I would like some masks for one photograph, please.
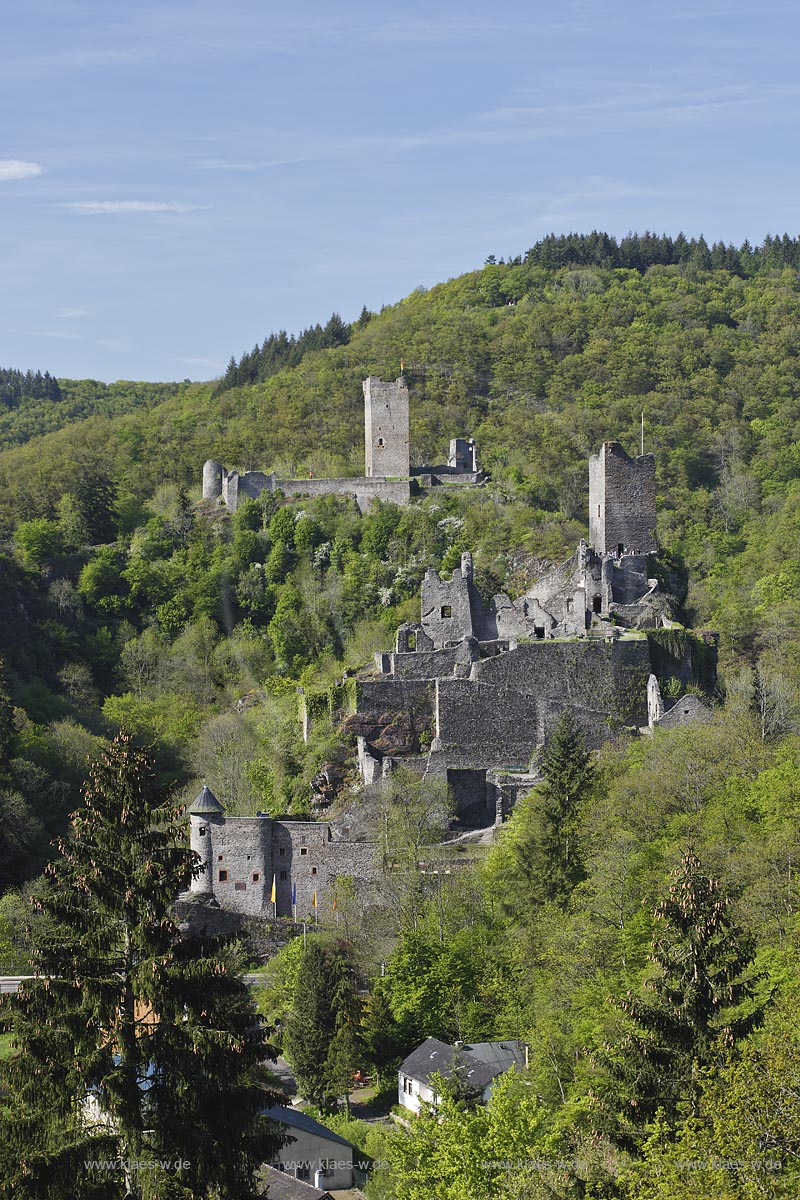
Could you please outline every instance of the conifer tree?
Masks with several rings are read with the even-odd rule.
[[[59,856],[48,866],[38,898],[39,917],[32,928],[34,978],[3,1002],[3,1026],[13,1034],[14,1051],[2,1070],[7,1105],[0,1129],[0,1195],[81,1199],[168,1196],[170,1200],[254,1196],[254,1171],[261,1162],[269,1161],[280,1143],[273,1124],[260,1114],[277,1098],[264,1086],[262,1062],[270,1053],[246,987],[229,952],[182,937],[170,913],[172,901],[190,882],[197,858],[186,845],[177,810],[160,790],[148,757],[121,734],[94,767],[84,791],[84,807],[72,815],[69,835],[58,843]]]
[[[363,1054],[360,1026],[362,1006],[357,993],[353,969],[342,949],[338,947],[329,958],[329,969],[332,986],[331,998],[334,1015],[334,1029],[326,1057],[326,1073],[330,1094],[336,1098],[343,1098],[348,1115],[350,1110],[349,1097],[355,1071]]]
[[[653,943],[651,959],[657,971],[645,984],[647,999],[630,993],[616,1006],[628,1015],[633,1027],[614,1050],[607,1049],[602,1059],[612,1082],[605,1096],[600,1098],[599,1109],[609,1117],[611,1134],[621,1145],[633,1149],[642,1138],[642,1129],[661,1109],[668,1120],[693,1114],[697,1106],[700,1068],[709,1066],[761,1023],[764,1005],[754,1000],[753,941],[733,922],[730,899],[717,880],[707,875],[695,853],[689,849],[673,875],[668,894],[654,910],[661,927]]]
[[[301,1096],[324,1109],[331,1102],[326,1067],[328,1051],[335,1029],[335,1012],[332,1004],[330,972],[323,949],[316,938],[310,941],[304,954],[295,989],[295,1003],[289,1018],[284,1038],[285,1053],[292,1066]]]
[[[323,1109],[334,1108],[338,1097],[348,1097],[353,1074],[362,1054],[359,1028],[361,1009],[354,982],[353,969],[342,946],[325,950],[316,939],[309,943],[304,955],[295,989],[295,1002],[288,1021],[284,1044],[287,1057],[293,1066],[300,1093]]]
[[[13,707],[7,682],[4,662],[0,658],[0,784],[6,774],[14,736],[13,713]]]
[[[544,897],[548,900],[564,903],[585,874],[577,833],[577,821],[581,806],[589,794],[594,780],[594,766],[582,732],[569,709],[565,709],[546,744],[541,759],[541,767],[545,782],[541,792],[539,863]]]
[[[92,544],[109,543],[117,537],[117,526],[115,508],[117,497],[117,488],[104,465],[98,460],[82,463],[79,478],[74,489],[74,498],[87,536]]]

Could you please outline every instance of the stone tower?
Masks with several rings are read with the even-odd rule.
[[[656,517],[655,458],[651,453],[631,459],[616,441],[603,443],[598,454],[591,457],[589,464],[589,514],[590,544],[596,554],[653,553],[658,549],[655,535]]]
[[[224,807],[205,784],[189,810],[190,822],[190,846],[200,857],[202,868],[200,874],[192,879],[190,886],[191,892],[203,895],[212,895],[214,890],[213,881],[214,849],[215,833],[219,828],[224,815]]]
[[[223,496],[223,484],[224,470],[222,466],[213,460],[207,460],[203,468],[202,495],[203,499],[217,499]]]
[[[405,377],[401,375],[395,382],[384,382],[377,377],[369,376],[363,383],[365,406],[365,477],[408,477],[410,470],[409,445],[409,392]]]

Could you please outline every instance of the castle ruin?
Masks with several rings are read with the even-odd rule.
[[[519,793],[536,780],[536,755],[566,708],[584,729],[588,745],[596,747],[621,728],[642,729],[707,718],[711,711],[702,699],[684,694],[679,702],[662,699],[656,668],[670,672],[685,688],[702,676],[705,686],[713,685],[716,635],[689,636],[672,619],[674,602],[648,573],[648,554],[655,552],[655,464],[652,454],[631,459],[616,442],[606,442],[590,462],[591,545],[582,540],[569,560],[543,572],[523,595],[515,599],[502,592],[485,604],[475,584],[471,554],[465,553],[449,580],[430,569],[421,584],[421,621],[400,626],[394,652],[376,654],[375,669],[356,680],[354,706],[345,724],[356,737],[363,783],[371,784],[400,762],[422,773],[444,776],[452,788],[462,820],[480,824],[503,817]],[[658,630],[675,628],[681,656],[666,666],[653,642]]]
[[[411,468],[409,444],[409,389],[406,377],[402,375],[388,383],[372,375],[363,381],[365,442],[365,473],[363,477],[346,479],[278,479],[274,473],[230,471],[214,460],[207,460],[203,467],[202,494],[204,500],[223,501],[228,511],[235,512],[242,500],[257,498],[263,492],[279,492],[287,496],[343,495],[353,498],[363,513],[375,499],[406,505],[411,501],[412,482],[419,488],[480,483],[484,477],[478,468],[475,440],[458,438],[451,441],[448,462],[442,465]]]
[[[699,682],[709,692],[715,681],[717,642],[715,633],[692,634],[673,621],[674,601],[649,574],[649,556],[657,551],[654,456],[629,457],[617,442],[606,442],[590,461],[590,535],[564,563],[544,569],[520,598],[501,592],[485,602],[475,583],[471,554],[465,553],[449,579],[430,569],[422,581],[420,621],[399,626],[393,652],[376,654],[375,665],[338,690],[347,697],[337,709],[328,695],[303,695],[304,736],[308,737],[314,700],[324,700],[356,742],[363,785],[379,784],[397,765],[448,781],[461,825],[484,827],[500,822],[538,779],[537,754],[564,711],[571,710],[593,748],[622,729],[637,731],[709,719],[710,704],[686,689]],[[380,878],[379,852],[375,842],[350,841],[334,822],[279,820],[265,815],[228,818],[219,802],[205,786],[190,809],[191,843],[203,867],[191,886],[193,896],[247,916],[292,914],[309,917],[331,892],[338,876],[347,874],[365,888]],[[408,390],[402,377],[390,385],[371,377],[365,381],[366,477],[361,481],[271,481],[270,490],[310,492],[310,484],[371,499],[369,488],[393,483],[381,473],[408,467]],[[252,475],[227,474],[217,463],[206,463],[209,490],[235,509],[239,495],[258,494]],[[457,479],[475,483],[479,478],[474,442],[454,439],[447,466],[424,469],[429,478],[452,471]],[[683,693],[678,700],[663,697],[658,677],[677,680]]]

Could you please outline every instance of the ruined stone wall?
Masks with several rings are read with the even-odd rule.
[[[435,570],[426,571],[421,588],[421,622],[424,630],[438,648],[456,644],[465,638],[476,636],[470,595],[469,582],[460,568],[455,568],[450,580],[443,580]]]
[[[347,728],[386,755],[418,753],[431,729],[431,708],[435,713],[429,768],[436,774],[445,774],[447,769],[498,768],[526,769],[536,748],[542,744],[566,706],[573,710],[591,745],[596,747],[621,725],[644,725],[647,720],[647,681],[651,668],[647,639],[580,639],[525,642],[505,653],[472,661],[469,678],[452,674],[434,681],[386,679],[358,681],[357,713],[348,719]],[[403,659],[428,658],[428,654],[402,656]]]
[[[438,650],[395,653],[382,656],[387,660],[388,673],[402,680],[429,680],[453,674],[457,664],[465,657],[461,652],[461,646],[455,646]]]
[[[356,713],[347,719],[345,727],[350,734],[362,738],[385,754],[398,754],[419,753],[421,742],[432,736],[434,705],[434,683],[424,680],[375,679],[356,681]]]
[[[611,723],[642,725],[647,719],[646,688],[651,667],[647,640],[643,639],[596,641],[589,639],[535,642],[521,645],[506,654],[477,663],[476,676],[480,683],[506,690],[509,694],[530,695],[536,697],[539,723],[537,733],[538,743],[542,744],[564,707],[572,708],[594,746],[608,736]],[[495,765],[512,765],[498,760]]]
[[[634,605],[640,602],[642,598],[649,590],[648,575],[648,564],[646,556],[627,555],[618,560],[612,560],[611,588],[614,603],[624,605]]]
[[[466,638],[473,637],[479,641],[488,641],[497,638],[498,634],[494,610],[485,610],[478,592],[473,583],[471,554],[465,552],[461,559],[461,566],[453,571],[451,579],[442,579],[435,570],[427,571],[422,582],[421,595],[421,621],[424,631],[433,641],[437,648],[456,644]]]
[[[437,765],[437,774],[444,767],[464,769],[471,767],[491,766],[526,769],[538,742],[539,715],[535,696],[498,682],[484,683],[459,679],[446,679],[437,682],[437,709],[436,738],[432,757]],[[486,661],[501,662],[506,655]]]
[[[591,457],[589,465],[590,541],[596,554],[614,553],[621,544],[626,550],[645,554],[654,552],[658,549],[655,537],[656,517],[655,459],[652,453],[631,459],[617,442],[606,442],[597,455]]]
[[[241,475],[236,472],[229,473],[221,469],[221,494],[229,511],[234,512],[245,499],[255,499],[264,491],[272,492],[279,491],[288,496],[301,496],[340,495],[352,497],[362,512],[366,512],[374,498],[402,505],[408,504],[410,500],[410,486],[408,480],[389,480],[377,478],[323,479],[312,478],[292,480],[277,479],[274,473],[268,475],[261,472],[249,472]],[[216,476],[209,467],[207,486],[210,493],[215,485]],[[207,487],[204,481],[204,495]]]
[[[409,391],[403,376],[392,382],[385,382],[371,375],[363,383],[365,406],[365,476],[370,477],[408,477],[410,469],[409,448]]]

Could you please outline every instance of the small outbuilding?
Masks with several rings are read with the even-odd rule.
[[[266,1115],[283,1126],[290,1139],[279,1151],[279,1158],[271,1164],[273,1168],[304,1183],[312,1183],[320,1189],[345,1190],[353,1187],[357,1174],[362,1174],[361,1154],[346,1140],[303,1112],[289,1107],[276,1105],[266,1110]]]

